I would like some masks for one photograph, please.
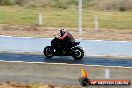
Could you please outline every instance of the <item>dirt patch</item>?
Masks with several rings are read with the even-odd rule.
[[[55,86],[48,84],[44,84],[38,85],[40,84],[30,85],[27,84],[26,86],[26,84],[16,83],[8,81],[6,82],[4,82],[0,84],[0,88],[82,88],[78,86]]]
[[[20,84],[11,82],[7,81],[9,82],[5,82],[0,84],[0,88],[32,88],[29,86],[24,84]]]
[[[12,25],[2,24],[0,26],[0,35],[16,36],[21,37],[54,37],[52,36],[58,33],[60,28],[56,28],[46,27],[34,25],[30,26],[13,25]],[[127,30],[111,29],[101,29],[98,31],[93,30],[95,29],[85,28],[83,31],[83,39],[90,39],[105,40],[112,40],[127,41],[125,40],[130,41],[132,41],[132,30],[129,30],[125,29]],[[78,38],[78,29],[76,28],[65,28],[68,30],[72,33],[75,38]]]

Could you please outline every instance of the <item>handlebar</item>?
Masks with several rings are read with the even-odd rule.
[[[55,38],[59,38],[61,36],[58,36],[54,35]]]

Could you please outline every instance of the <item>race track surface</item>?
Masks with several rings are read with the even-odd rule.
[[[117,58],[119,59],[113,58],[105,58],[103,57],[104,58],[98,57],[86,57],[86,56],[82,59],[84,60],[75,61],[77,60],[75,60],[71,57],[70,56],[66,57],[67,56],[63,57],[56,57],[58,56],[51,58],[53,59],[49,59],[47,58],[43,55],[36,55],[26,54],[22,54],[6,53],[0,53],[0,60],[9,61],[17,61],[32,62],[40,62],[55,63],[62,63],[73,64],[77,64],[92,65],[97,65],[112,66],[120,66],[131,67],[132,65],[132,60],[125,58],[121,59]]]

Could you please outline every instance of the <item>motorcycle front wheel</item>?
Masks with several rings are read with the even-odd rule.
[[[50,46],[46,46],[48,47],[45,47],[43,52],[45,56],[49,58],[53,57],[54,51],[54,49]]]

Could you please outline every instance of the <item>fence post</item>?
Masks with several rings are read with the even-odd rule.
[[[79,35],[79,39],[82,39],[82,0],[78,0],[78,29]]]
[[[110,79],[110,70],[109,69],[105,69],[105,79]]]
[[[94,16],[94,21],[95,27],[95,31],[99,31],[98,18],[97,16]]]
[[[38,18],[38,25],[42,25],[43,23],[43,19],[42,14],[39,13]]]

